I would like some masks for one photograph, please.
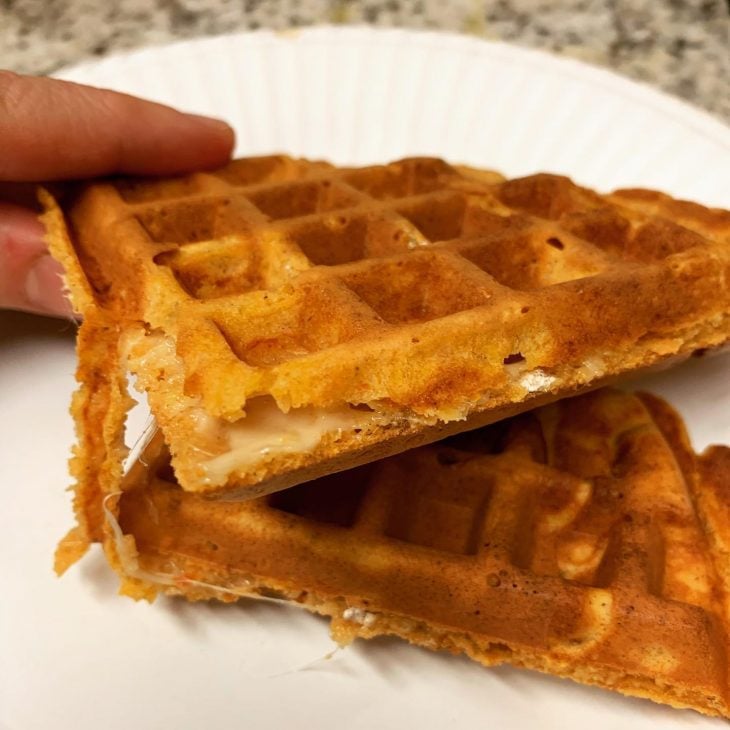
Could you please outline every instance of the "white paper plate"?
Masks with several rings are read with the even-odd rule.
[[[301,672],[295,670],[332,650],[325,622],[294,609],[251,603],[234,607],[161,600],[154,607],[115,597],[116,581],[96,550],[58,582],[49,569],[55,543],[71,523],[65,461],[73,438],[67,411],[75,364],[71,327],[38,319],[0,314],[0,486],[0,561],[4,595],[0,599],[0,725],[9,729],[129,730],[313,727],[326,729],[473,726],[497,728],[654,728],[721,727],[719,722],[509,667],[486,670],[464,659],[434,654],[394,641],[362,642]],[[714,119],[675,100],[602,71],[535,52],[463,37],[393,31],[319,28],[291,34],[256,33],[181,43],[113,58],[63,72],[62,77],[123,90],[230,120],[237,129],[239,155],[279,151],[352,163],[380,161],[415,153],[436,155],[517,175],[542,169],[563,172],[600,189],[629,185],[651,186],[711,204],[730,207],[730,131]],[[730,441],[729,356],[698,360],[641,383],[668,398],[685,414],[696,446]]]

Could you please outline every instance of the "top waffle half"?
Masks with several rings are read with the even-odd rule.
[[[275,156],[237,160],[217,171],[170,179],[104,181],[44,198],[52,251],[65,264],[74,302],[83,315],[119,332],[118,360],[137,376],[172,452],[177,477],[184,488],[208,493],[237,492],[254,496],[468,429],[656,363],[730,340],[730,214],[639,189],[602,196],[558,176],[544,174],[508,181],[495,173],[453,167],[435,159],[411,159],[384,166],[351,169]]]

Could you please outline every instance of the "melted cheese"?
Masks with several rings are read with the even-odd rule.
[[[365,628],[369,628],[378,620],[376,615],[363,609],[356,607],[349,607],[343,611],[342,618],[346,620],[364,626]]]
[[[586,382],[602,377],[606,371],[606,362],[599,356],[592,356],[586,358],[583,363],[578,369],[582,379]]]
[[[556,382],[557,378],[549,374],[538,368],[522,375],[519,381],[522,386],[530,393],[539,392],[546,390]]]
[[[207,415],[199,398],[177,395],[183,390],[184,372],[182,362],[176,353],[174,341],[171,337],[158,334],[145,335],[141,330],[128,333],[122,345],[122,355],[127,358],[131,369],[140,375],[150,369],[150,363],[159,368],[164,368],[167,380],[177,397],[170,404],[177,409],[179,417],[187,419],[201,440],[213,441],[222,444],[222,453],[211,452],[195,447],[202,458],[200,462],[204,483],[215,486],[224,484],[232,473],[245,470],[253,465],[282,455],[311,452],[327,436],[341,437],[344,432],[353,433],[367,428],[375,423],[393,422],[392,417],[361,410],[345,405],[335,409],[297,408],[286,413],[280,410],[272,398],[264,396],[248,400],[245,417],[233,423]],[[135,352],[135,346],[144,345]]]
[[[286,413],[282,412],[271,398],[257,398],[247,402],[245,418],[235,423],[226,423],[218,419],[200,418],[201,430],[214,428],[224,435],[228,444],[227,451],[202,463],[206,481],[211,484],[222,484],[232,472],[243,469],[262,460],[289,454],[306,453],[315,449],[325,436],[339,438],[346,432],[354,433],[366,429],[378,420],[374,413],[349,407],[328,410],[312,408],[293,409]]]
[[[270,396],[255,397],[246,403],[246,416],[234,423],[210,416],[205,411],[199,398],[184,395],[184,367],[176,352],[174,338],[160,334],[146,334],[141,330],[128,333],[122,344],[122,356],[128,360],[130,368],[142,382],[149,378],[150,364],[164,370],[167,383],[174,397],[169,399],[168,409],[176,411],[173,416],[186,420],[199,439],[192,439],[190,445],[199,455],[203,483],[212,486],[224,485],[231,474],[245,471],[260,464],[285,455],[311,453],[324,440],[335,440],[377,427],[405,421],[412,426],[431,426],[440,421],[445,422],[466,419],[470,413],[483,407],[484,400],[462,404],[450,410],[442,408],[437,415],[426,416],[414,414],[362,411],[347,405],[330,409],[307,407],[282,412]],[[546,391],[557,381],[556,377],[540,369],[526,372],[524,361],[506,366],[509,379],[529,393]],[[210,452],[201,447],[206,441],[210,445]]]

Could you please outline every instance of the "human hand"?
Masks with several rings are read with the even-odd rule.
[[[233,130],[222,121],[179,112],[170,108],[118,93],[46,78],[27,77],[0,70],[0,307],[60,316],[72,314],[70,305],[61,290],[61,268],[49,255],[43,240],[44,230],[31,208],[21,204],[30,202],[26,183],[92,177],[109,174],[166,175],[219,166],[229,160],[234,140]]]

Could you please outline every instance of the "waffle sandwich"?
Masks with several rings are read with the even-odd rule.
[[[699,457],[692,452],[679,417],[660,399],[603,389],[434,444],[253,500],[234,502],[205,499],[182,489],[174,477],[167,448],[159,433],[124,479],[121,490],[105,496],[100,534],[109,560],[122,578],[122,593],[149,600],[159,593],[230,602],[245,597],[281,599],[330,617],[333,637],[343,645],[357,637],[394,635],[427,648],[465,654],[486,666],[506,662],[708,714],[730,716],[728,667],[730,511],[730,448],[715,446]]]
[[[125,398],[121,381],[128,370],[147,394],[182,489],[210,496],[253,497],[466,431],[641,369],[689,356],[693,351],[724,345],[730,337],[730,213],[672,199],[656,192],[636,190],[600,195],[553,174],[506,181],[496,173],[454,167],[435,159],[408,159],[390,165],[352,169],[274,156],[238,160],[219,170],[172,179],[104,181],[42,195],[51,251],[64,264],[73,302],[84,318],[79,345],[81,390],[74,405],[82,441],[74,470],[79,481],[77,505],[97,504],[98,480],[117,475]],[[116,450],[104,466],[83,461],[102,437]],[[112,398],[117,419],[106,416],[104,398]],[[92,424],[81,412],[95,408],[99,420]]]

